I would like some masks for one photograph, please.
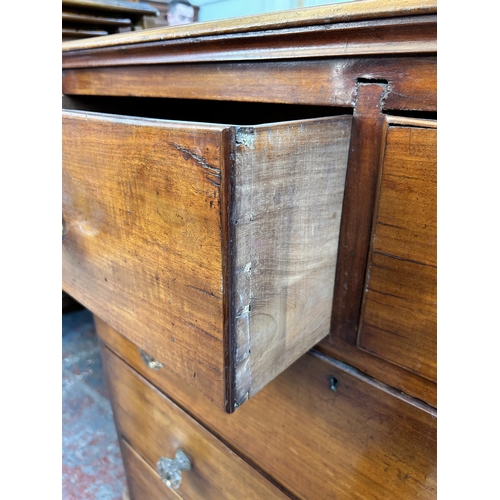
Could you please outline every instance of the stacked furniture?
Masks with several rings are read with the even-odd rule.
[[[145,28],[146,19],[155,18],[159,15],[159,11],[155,8],[148,4],[122,0],[62,0],[62,37],[63,41],[87,38],[141,29]]]
[[[151,6],[155,8],[159,11],[159,15],[155,17],[150,17],[144,18],[144,28],[148,28],[163,27],[168,26],[167,14],[168,12],[170,2],[166,0],[153,0],[146,2]],[[194,17],[193,22],[198,22],[200,6],[193,5],[194,13]]]
[[[131,495],[135,499],[184,498],[427,499],[436,498],[436,59],[436,2],[428,0],[368,0],[63,43],[63,289],[94,313]]]

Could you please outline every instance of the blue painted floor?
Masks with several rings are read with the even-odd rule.
[[[125,476],[104,375],[98,344],[91,313],[84,308],[64,313],[62,320],[62,432],[63,453],[62,462],[62,491],[64,500],[117,500],[121,499],[125,488]]]

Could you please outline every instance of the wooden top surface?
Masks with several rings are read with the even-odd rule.
[[[62,0],[62,4],[63,8],[80,11],[82,9],[98,11],[107,11],[129,13],[141,15],[151,15],[155,16],[159,14],[159,11],[154,7],[146,3],[138,2],[133,2],[121,0]]]
[[[117,34],[88,40],[79,40],[62,43],[62,52],[135,44],[157,42],[166,40],[250,32],[280,29],[318,26],[322,25],[356,21],[364,21],[395,17],[428,14],[435,14],[437,10],[437,0],[358,0],[349,2],[256,15],[177,26],[156,28],[128,33]],[[91,3],[96,0],[63,0],[63,6],[67,3]],[[122,2],[112,2],[118,4]]]

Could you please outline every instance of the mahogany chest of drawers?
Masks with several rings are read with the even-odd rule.
[[[63,44],[63,288],[94,313],[131,495],[135,499],[179,498],[424,499],[436,497],[436,3],[432,2],[366,0],[252,17],[108,36]]]

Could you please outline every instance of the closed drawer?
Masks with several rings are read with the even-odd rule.
[[[437,144],[437,122],[429,120],[421,120],[418,126],[410,126],[401,119],[393,118],[388,126],[384,155],[380,171],[379,190],[375,208],[375,215],[357,338],[357,344],[360,348],[385,360],[400,366],[431,381],[436,381],[437,377]]]
[[[124,439],[121,439],[121,448],[124,465],[127,471],[127,476],[130,500],[179,500],[180,498],[175,491],[165,486],[156,471],[147,464],[142,457],[137,454]]]
[[[232,412],[329,332],[342,201],[351,125],[350,115],[246,127],[159,120],[63,109],[63,289],[226,411]]]
[[[269,384],[245,405],[232,415],[225,414],[167,369],[151,370],[142,360],[136,346],[98,319],[96,325],[100,339],[123,359],[168,395],[218,437],[298,498],[311,500],[324,499],[423,499],[430,500],[436,498],[436,443],[437,423],[435,411],[423,404],[419,407],[395,396],[397,392],[360,374],[355,370],[332,359],[305,355]]]
[[[173,460],[179,450],[185,453],[190,462],[190,470],[180,470],[180,483],[172,486],[181,498],[197,500],[202,499],[286,499],[285,495],[158,391],[121,360],[104,347],[102,354],[112,398],[113,410],[118,431],[151,468],[157,468],[159,460]],[[134,472],[134,466],[138,461],[135,455],[131,458],[134,464],[128,463],[127,469],[132,478],[132,482],[142,483],[141,488],[147,489],[142,478],[137,476],[141,471],[150,470],[143,465],[139,473]],[[159,490],[157,480],[149,491],[153,492]],[[130,458],[125,446],[125,461]],[[171,494],[166,492],[164,498],[172,498]],[[156,495],[142,497],[156,499]]]

